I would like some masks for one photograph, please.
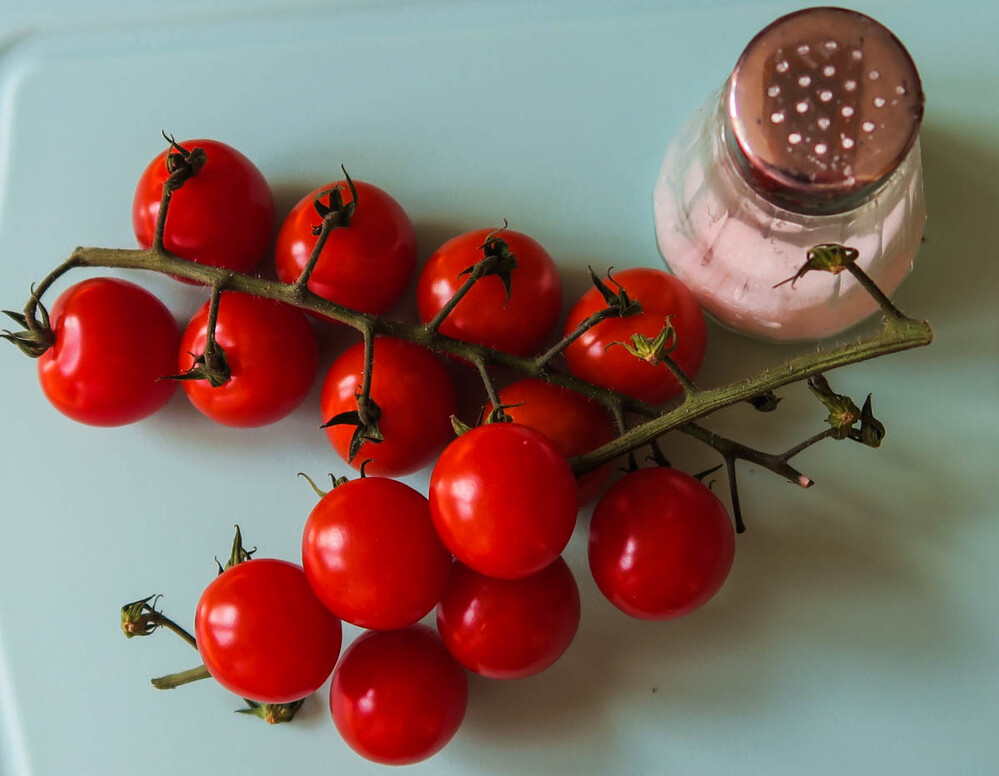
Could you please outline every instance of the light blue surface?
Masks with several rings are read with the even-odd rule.
[[[741,485],[749,532],[739,539],[736,565],[724,591],[702,612],[669,624],[632,622],[600,598],[585,568],[585,533],[580,528],[567,553],[581,587],[585,614],[577,641],[555,669],[529,680],[501,685],[473,678],[467,722],[446,751],[411,772],[443,774],[696,774],[988,773],[997,769],[999,663],[997,478],[999,271],[992,246],[999,173],[998,8],[989,2],[885,2],[858,4],[898,33],[920,67],[929,101],[923,143],[930,221],[916,271],[896,297],[905,310],[933,321],[938,338],[932,349],[895,356],[833,375],[833,386],[860,399],[869,391],[890,432],[881,451],[830,442],[803,455],[799,465],[819,482],[807,493],[745,466]],[[764,24],[798,5],[764,2],[587,3],[379,3],[319,12],[69,28],[25,36],[0,53],[0,305],[19,309],[29,286],[78,244],[131,245],[130,200],[137,174],[159,147],[158,130],[227,140],[255,160],[271,181],[284,212],[307,190],[336,176],[337,164],[394,192],[418,226],[423,255],[457,232],[508,220],[545,244],[565,269],[567,305],[586,286],[585,267],[658,265],[651,224],[651,186],[668,138],[727,72],[744,43]],[[338,741],[319,693],[293,725],[272,729],[230,712],[239,702],[209,682],[156,694],[147,678],[195,664],[196,656],[167,633],[127,642],[118,630],[117,609],[125,601],[162,591],[165,611],[186,624],[236,521],[265,554],[294,559],[312,495],[294,473],[345,473],[317,426],[317,391],[296,415],[267,430],[235,431],[210,426],[179,397],[162,414],[134,427],[104,431],[75,425],[51,410],[37,387],[33,365],[8,348],[0,349],[0,772],[6,776],[85,774],[377,773]],[[801,389],[786,390],[780,421],[738,407],[715,419],[715,428],[773,450],[821,428],[822,411]],[[788,352],[713,328],[703,382],[714,385],[752,372]],[[143,276],[183,320],[200,302],[199,291]],[[674,463],[695,471],[713,462],[711,454],[679,438],[667,446]]]

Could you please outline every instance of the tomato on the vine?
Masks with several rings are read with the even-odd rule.
[[[435,754],[451,740],[462,722],[467,704],[467,680],[465,672],[430,629],[420,624],[401,630],[367,632],[356,640],[344,653],[333,674],[330,695],[330,709],[335,726],[348,745],[363,757],[382,764],[401,765],[418,762]]]
[[[547,251],[530,236],[505,228],[494,236],[505,241],[516,260],[516,266],[510,273],[510,292],[509,299],[503,281],[498,276],[487,276],[478,280],[442,323],[439,330],[442,334],[516,355],[526,356],[537,350],[556,323],[561,310],[561,282],[557,268]],[[495,230],[480,229],[453,238],[437,249],[421,271],[417,288],[418,311],[421,321],[429,323],[467,279],[462,273],[483,258],[482,246]]]
[[[275,225],[274,201],[268,183],[258,168],[244,155],[229,145],[209,139],[196,139],[178,143],[185,150],[203,149],[206,157],[203,166],[173,193],[164,230],[163,245],[165,249],[183,258],[203,264],[248,273],[254,270],[270,249]],[[164,182],[171,176],[165,161],[172,148],[156,156],[141,175],[134,196],[132,214],[133,227],[139,244],[145,249],[152,245],[161,204]]]
[[[527,378],[508,385],[499,392],[500,403],[506,407],[505,412],[513,421],[541,431],[568,459],[591,451],[615,438],[615,429],[607,411],[598,403],[572,390],[535,378]],[[598,496],[612,471],[609,463],[579,477],[577,483],[580,506]]]
[[[216,343],[222,348],[230,373],[230,380],[214,388],[206,379],[184,380],[183,387],[190,401],[201,413],[220,424],[236,427],[252,427],[270,424],[286,416],[297,407],[309,392],[318,369],[318,347],[315,335],[305,315],[298,310],[283,303],[236,292],[226,292],[220,297],[215,334]],[[205,350],[210,303],[206,303],[194,316],[187,327],[180,346],[179,369],[182,374],[190,369]]]
[[[528,577],[516,580],[500,580],[484,576],[456,562],[450,580],[437,609],[437,626],[445,645],[454,657],[467,668],[484,676],[499,679],[523,678],[541,672],[556,662],[570,645],[576,633],[580,618],[580,596],[572,573],[563,558],[557,558],[550,566]]]
[[[448,581],[452,558],[435,531],[426,497],[399,481],[377,477],[366,477],[342,483],[327,493],[313,509],[306,523],[302,543],[303,566],[310,585],[322,602],[341,619],[364,628],[386,630],[401,628],[415,623],[434,607]]]
[[[364,442],[351,464],[358,468],[364,460],[371,460],[365,470],[373,474],[394,476],[411,473],[427,465],[453,436],[450,418],[456,411],[457,397],[453,379],[442,362],[430,351],[417,344],[389,337],[376,337],[373,346],[373,363],[370,396],[381,412],[376,425],[384,438],[380,443]],[[340,414],[357,410],[357,396],[362,389],[364,374],[364,343],[358,343],[341,354],[331,366],[325,378],[321,398],[322,420],[327,421]],[[355,425],[333,425],[326,429],[330,442],[344,460],[348,459],[350,443]]]
[[[433,471],[430,483],[430,506],[435,525],[444,543],[461,562],[482,574],[502,579],[519,579],[540,571],[556,559],[569,541],[575,524],[578,505],[575,481],[569,464],[553,443],[538,431],[516,423],[492,423],[472,429],[456,439],[443,451]]]
[[[177,386],[173,381],[159,379],[175,372],[177,349],[180,337],[177,325],[171,313],[159,300],[143,288],[125,281],[111,278],[93,278],[75,284],[59,296],[49,316],[55,343],[39,357],[37,366],[39,380],[45,396],[61,412],[76,421],[97,426],[116,426],[131,423],[153,414],[168,402]]]
[[[416,233],[406,213],[398,202],[384,190],[364,181],[354,181],[358,196],[349,227],[331,230],[308,282],[308,288],[321,297],[354,310],[374,314],[384,314],[399,300],[409,284],[417,259]],[[311,192],[298,202],[283,222],[278,235],[274,253],[277,276],[283,283],[295,283],[305,266],[318,240],[312,229],[323,221],[315,209],[316,198],[337,187],[346,205],[354,201],[346,180],[330,183]]]
[[[567,347],[564,353],[569,370],[575,376],[592,383],[655,404],[663,403],[680,393],[682,388],[665,363],[650,363],[630,353],[618,343],[630,344],[632,334],[641,334],[652,340],[662,331],[668,318],[675,332],[676,348],[669,355],[688,378],[693,379],[701,366],[706,348],[706,328],[703,313],[695,298],[681,281],[664,271],[650,268],[636,268],[615,273],[612,277],[642,309],[639,314],[606,319],[589,329]],[[565,328],[566,335],[593,313],[606,307],[604,297],[593,287],[578,301],[569,314]],[[614,291],[614,282],[607,284]]]
[[[654,620],[673,619],[697,609],[717,593],[727,577],[734,559],[734,530],[726,510],[717,497],[697,479],[671,468],[655,467],[632,472],[613,485],[597,503],[590,525],[589,564],[595,581],[601,591],[616,607],[636,618]]]
[[[308,696],[323,684],[334,668],[340,650],[342,634],[340,621],[316,598],[300,566],[278,559],[251,559],[231,567],[215,578],[203,591],[197,607],[195,621],[196,642],[203,661],[212,677],[233,693],[260,703],[288,703]]]

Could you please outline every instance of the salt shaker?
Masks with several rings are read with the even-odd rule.
[[[704,308],[723,324],[765,339],[789,341],[826,337],[846,329],[876,311],[877,305],[850,274],[808,273],[794,283],[773,287],[798,272],[811,246],[838,242],[859,251],[858,263],[886,293],[892,293],[909,272],[921,238],[925,215],[918,133],[925,103],[919,75],[906,49],[888,29],[863,14],[839,8],[811,8],[782,17],[759,33],[748,45],[721,91],[715,93],[669,145],[653,194],[657,243],[671,271],[689,286]]]

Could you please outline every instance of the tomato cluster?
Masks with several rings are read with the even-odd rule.
[[[458,729],[467,701],[466,669],[497,680],[527,677],[552,666],[569,647],[580,623],[580,596],[573,574],[560,556],[574,532],[579,506],[599,496],[612,472],[606,465],[576,479],[569,461],[614,439],[615,423],[602,404],[536,377],[512,382],[495,393],[499,407],[483,402],[486,422],[455,437],[451,423],[459,400],[452,373],[468,364],[446,363],[424,346],[382,335],[344,350],[326,372],[319,404],[331,445],[362,472],[324,495],[304,522],[301,565],[270,559],[245,559],[220,574],[205,590],[196,613],[196,640],[208,671],[227,689],[259,703],[284,703],[310,694],[332,677],[329,706],[336,727],[350,746],[368,759],[394,764],[416,762],[441,749]],[[78,421],[100,425],[131,423],[163,407],[180,377],[192,405],[213,421],[238,428],[277,422],[304,401],[315,380],[320,356],[314,328],[331,323],[270,300],[218,289],[180,334],[168,310],[146,291],[122,280],[87,280],[62,293],[50,316],[55,343],[38,362],[44,392],[57,408]],[[732,566],[733,528],[720,501],[699,481],[672,469],[659,467],[628,472],[598,499],[590,527],[589,562],[595,583],[612,604],[636,618],[667,619],[691,612],[718,591]],[[436,250],[421,270],[416,287],[419,317],[445,335],[520,356],[536,355],[550,338],[563,304],[561,283],[554,261],[536,240],[512,230],[479,229],[454,237]],[[133,211],[136,237],[195,262],[243,273],[255,272],[270,251],[275,224],[273,200],[263,176],[244,155],[219,142],[193,139],[152,160],[136,190]],[[306,270],[310,292],[356,311],[380,315],[400,301],[416,268],[416,232],[399,202],[373,184],[346,179],[319,188],[302,198],[277,230],[273,269],[280,281],[293,285]],[[578,336],[563,352],[570,374],[644,402],[663,403],[680,393],[681,385],[656,353],[639,358],[622,346],[636,333],[650,340],[668,331],[674,364],[693,380],[705,353],[705,325],[700,309],[682,283],[660,270],[633,269],[612,277],[631,314],[607,317]],[[164,183],[195,147],[205,152],[198,170],[173,191],[160,239],[156,235]],[[567,335],[605,304],[609,290],[598,286],[577,301],[564,327]],[[427,496],[389,477],[414,472],[435,461]],[[451,309],[447,305],[486,255],[491,267]],[[369,630],[340,656],[341,620]],[[342,220],[317,247],[321,223],[333,209]],[[437,632],[418,623],[436,609]]]

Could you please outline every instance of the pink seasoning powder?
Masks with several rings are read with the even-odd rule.
[[[775,342],[817,339],[835,335],[878,311],[877,304],[849,273],[810,272],[792,284],[774,287],[800,270],[811,246],[836,242],[858,250],[858,263],[887,294],[892,294],[913,266],[926,217],[917,134],[924,100],[915,68],[901,44],[873,19],[844,9],[825,8],[800,11],[776,21],[751,41],[722,91],[714,93],[669,144],[654,190],[654,218],[658,246],[670,270],[690,288],[707,312],[725,326]]]

